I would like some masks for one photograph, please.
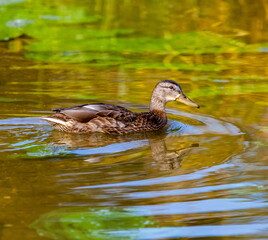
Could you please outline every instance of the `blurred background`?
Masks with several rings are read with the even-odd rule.
[[[125,0],[0,0],[0,170],[0,239],[59,239],[63,240],[80,239],[221,239],[268,239],[268,199],[267,192],[268,96],[268,0],[212,0],[208,1],[186,0],[139,0],[135,1]],[[51,114],[50,109],[57,107],[68,107],[89,103],[103,102],[120,105],[137,112],[147,111],[152,89],[157,82],[166,79],[171,79],[180,83],[186,95],[202,106],[199,110],[175,103],[167,104],[168,126],[162,131],[150,134],[135,134],[123,136],[109,136],[100,134],[76,135],[57,132],[38,117]]]

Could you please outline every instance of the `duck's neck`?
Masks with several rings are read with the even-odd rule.
[[[150,111],[163,112],[165,112],[165,109],[166,101],[158,95],[153,92],[151,99],[150,106]]]

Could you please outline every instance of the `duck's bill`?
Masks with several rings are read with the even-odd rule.
[[[189,106],[194,107],[200,108],[200,106],[193,101],[183,94],[178,98],[177,97],[176,101],[183,103]]]

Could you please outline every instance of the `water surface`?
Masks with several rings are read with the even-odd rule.
[[[1,196],[0,235],[2,239],[58,239],[198,239],[202,238],[219,239],[268,239],[267,163],[268,115],[267,41],[267,7],[264,2],[236,1],[214,1],[214,5],[185,1],[140,1],[136,3],[125,1],[119,7],[116,1],[63,1],[49,2],[37,1],[34,6],[31,1],[14,1],[10,4],[0,0],[0,9],[6,18],[1,22],[0,63],[1,110],[0,117],[0,163],[1,175],[0,182]],[[118,104],[136,112],[147,111],[152,89],[157,82],[164,79],[173,79],[181,84],[185,93],[196,102],[201,105],[201,109],[192,109],[176,102],[167,104],[168,125],[159,132],[111,136],[102,134],[80,135],[63,133],[53,130],[40,116],[49,115],[52,108],[100,102]]]

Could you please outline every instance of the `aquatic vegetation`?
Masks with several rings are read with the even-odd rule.
[[[100,208],[81,208],[59,209],[43,215],[30,226],[35,229],[36,229],[39,235],[55,239],[69,240],[78,239],[92,239],[97,240],[112,239],[117,240],[122,239],[135,239],[135,230],[146,227],[151,227],[156,226],[156,222],[148,217],[139,216],[124,208],[108,207]],[[118,236],[119,231],[126,231],[129,230],[129,236]]]
[[[69,7],[57,1],[42,1],[44,0],[36,1],[27,0],[15,1],[6,1],[0,0],[0,8],[1,20],[0,27],[1,31],[0,36],[0,40],[7,40],[18,37],[24,35],[31,37],[33,37],[37,30],[43,29],[47,30],[55,24],[81,24],[90,23],[98,20],[100,16],[87,15],[85,11],[81,6],[81,8],[73,6],[74,7]]]
[[[182,56],[189,55],[253,52],[262,51],[261,45],[247,44],[239,40],[208,31],[192,31],[181,33],[164,35],[156,37],[136,35],[135,29],[113,28],[100,28],[95,22],[101,22],[102,17],[91,12],[87,9],[71,4],[67,5],[63,2],[56,1],[56,2],[40,0],[36,1],[29,0],[8,2],[2,0],[0,3],[0,12],[2,19],[0,26],[0,40],[9,40],[20,37],[31,37],[23,44],[26,50],[25,56],[30,59],[48,62],[71,63],[85,63],[92,66],[119,66],[124,68],[147,69],[170,69],[204,71],[220,71],[231,67],[227,64],[221,64],[221,66],[215,64],[197,63],[193,61],[185,61]],[[148,55],[151,55],[148,62]]]

